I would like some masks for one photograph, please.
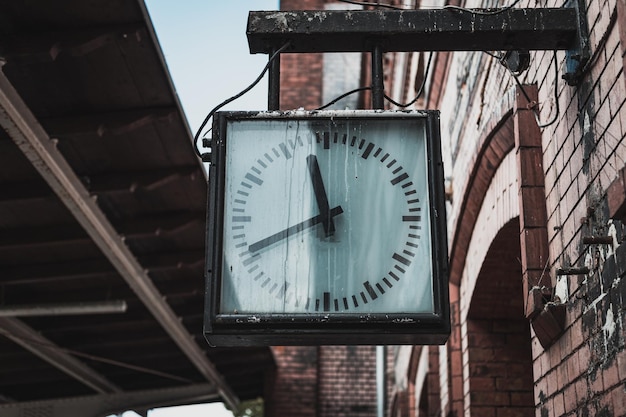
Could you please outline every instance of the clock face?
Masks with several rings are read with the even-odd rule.
[[[434,309],[432,275],[433,271],[428,177],[426,158],[426,119],[422,117],[382,118],[338,119],[318,118],[282,119],[269,117],[229,120],[226,126],[226,141],[221,291],[218,311],[223,314],[324,313],[360,314],[377,313],[432,313]]]

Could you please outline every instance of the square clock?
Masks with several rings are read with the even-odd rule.
[[[364,344],[444,344],[449,334],[448,263],[442,160],[440,146],[438,111],[364,111],[220,112],[214,118],[209,175],[205,325],[204,333],[208,343],[214,346]]]

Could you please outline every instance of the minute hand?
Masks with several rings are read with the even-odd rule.
[[[272,244],[280,241],[311,227],[323,222],[325,217],[320,214],[281,231],[250,245],[249,247],[249,251],[254,253]],[[340,205],[330,210],[330,216],[331,220],[335,216],[344,212]]]

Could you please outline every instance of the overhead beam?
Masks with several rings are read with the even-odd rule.
[[[128,133],[151,124],[157,121],[173,120],[177,113],[176,107],[170,106],[163,107],[143,108],[130,110],[106,113],[64,117],[45,118],[40,121],[50,136],[57,137],[84,135],[91,134],[100,137],[111,135],[115,136]]]
[[[96,393],[117,393],[122,391],[121,389],[101,375],[83,363],[67,353],[61,348],[19,320],[11,317],[0,317],[0,334],[6,337],[52,365],[93,389]]]
[[[127,410],[134,410],[142,412],[148,409],[185,404],[219,401],[219,393],[212,384],[196,384],[174,388],[106,394],[41,401],[24,402],[9,404],[0,404],[0,414],[4,417],[19,417],[31,415],[50,417],[80,416],[85,417],[99,417],[112,414],[120,414]]]
[[[7,133],[55,192],[136,294],[146,307],[203,376],[215,385],[226,403],[235,408],[240,402],[229,386],[166,302],[144,269],[115,230],[104,213],[90,196],[82,183],[4,74],[0,71],[0,124]]]
[[[572,8],[507,9],[497,13],[488,14],[483,10],[471,10],[449,7],[444,9],[353,11],[254,11],[249,14],[247,31],[250,53],[270,53],[290,41],[285,53],[336,52],[355,52],[372,51],[375,44],[381,45],[384,52],[422,51],[543,50],[571,50],[577,42],[578,27],[576,10]]]
[[[21,305],[6,305],[0,306],[0,317],[16,317],[39,316],[76,315],[101,314],[124,313],[127,309],[127,303],[123,300],[113,300],[109,301],[96,301],[76,303],[58,303],[54,304],[48,303]]]
[[[132,24],[121,25],[76,31],[52,32],[41,33],[34,35],[17,37],[7,44],[5,49],[4,54],[12,59],[18,59],[24,62],[49,62],[57,59],[62,54],[74,57],[83,56],[116,42],[118,37],[131,35],[145,29],[145,26],[139,23]]]

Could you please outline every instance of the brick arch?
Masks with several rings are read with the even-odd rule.
[[[513,113],[511,108],[507,102],[503,107],[503,116],[499,119],[490,121],[491,125],[484,129],[486,133],[479,140],[478,151],[471,168],[471,172],[463,188],[462,201],[458,216],[453,227],[454,232],[450,248],[450,284],[460,285],[465,263],[474,229],[483,201],[495,174],[504,158],[513,150],[515,145]]]
[[[522,267],[520,261],[519,218],[514,218],[502,227],[492,241],[481,267],[466,318],[462,324],[462,343],[465,354],[463,363],[464,387],[464,410],[467,415],[513,415],[521,417],[531,417],[535,415],[533,391],[534,387],[530,326],[523,313],[524,307],[524,299],[522,291]]]
[[[462,274],[460,285],[460,304],[461,322],[465,321],[470,303],[481,269],[486,261],[487,254],[496,238],[501,233],[504,226],[509,224],[507,231],[511,234],[511,238],[517,240],[517,245],[519,249],[519,221],[514,221],[514,227],[510,226],[511,220],[519,217],[518,182],[517,178],[516,157],[515,152],[508,152],[501,161],[497,170],[493,175],[489,186],[484,193],[480,210],[476,215],[472,235],[467,245],[467,257]],[[519,262],[521,252],[518,250],[516,256],[512,261]],[[523,309],[519,308],[518,312],[523,318]],[[517,294],[522,295],[522,287]]]

